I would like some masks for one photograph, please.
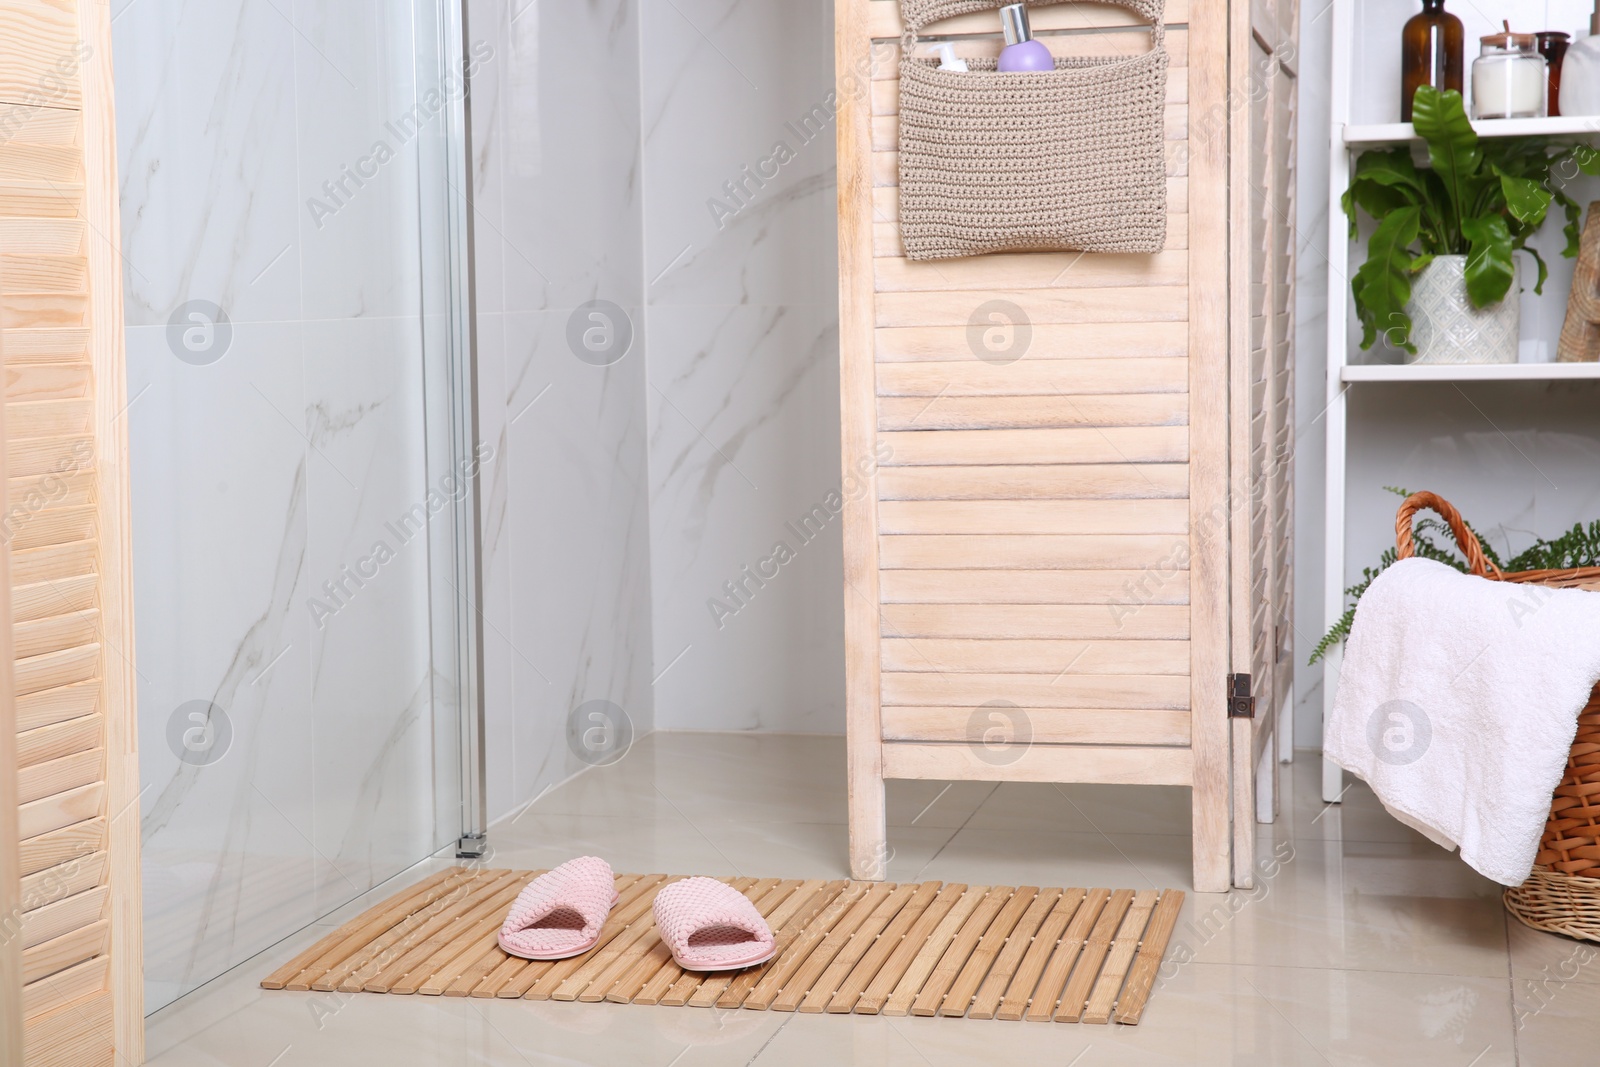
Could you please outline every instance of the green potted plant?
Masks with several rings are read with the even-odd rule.
[[[1552,170],[1574,158],[1574,148],[1535,138],[1479,138],[1468,119],[1460,93],[1422,85],[1413,99],[1413,127],[1426,146],[1430,167],[1416,166],[1409,145],[1365,152],[1358,158],[1350,186],[1343,198],[1352,240],[1357,238],[1357,207],[1378,223],[1367,242],[1367,257],[1351,281],[1356,306],[1363,329],[1362,350],[1370,349],[1380,334],[1414,363],[1516,363],[1520,320],[1517,251],[1526,251],[1538,265],[1537,293],[1547,277],[1546,263],[1526,241],[1542,227],[1553,201],[1561,204],[1566,214],[1567,257],[1578,254],[1580,208],[1552,179]],[[1600,173],[1600,155],[1580,152],[1576,164],[1587,173]]]

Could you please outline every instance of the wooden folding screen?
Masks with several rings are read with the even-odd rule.
[[[1208,892],[1250,882],[1248,861],[1234,871],[1231,808],[1254,812],[1254,777],[1235,772],[1234,742],[1271,736],[1271,712],[1261,698],[1254,736],[1229,724],[1230,675],[1252,670],[1232,649],[1233,620],[1252,606],[1231,593],[1233,552],[1277,531],[1234,533],[1249,493],[1230,457],[1239,389],[1230,381],[1240,281],[1230,273],[1230,222],[1242,179],[1230,165],[1230,139],[1250,107],[1234,90],[1245,57],[1230,58],[1231,31],[1248,12],[1226,0],[1168,0],[1168,244],[1159,255],[1019,254],[918,263],[905,259],[898,240],[897,69],[902,28],[896,0],[837,0],[843,458],[847,480],[871,471],[874,490],[846,501],[845,584],[852,869],[858,878],[881,878],[887,853],[885,778],[1183,785],[1193,790],[1194,888]],[[1107,55],[1149,48],[1149,33],[1129,11],[1100,4],[1033,6],[1034,29],[1055,54]],[[948,41],[966,55],[995,55],[999,46],[997,14],[984,10],[930,25],[923,41]],[[1003,337],[1003,359],[984,349],[989,330]],[[1262,589],[1278,597],[1287,586],[1273,579]]]
[[[1233,659],[1236,671],[1251,674],[1256,702],[1255,719],[1233,719],[1234,782],[1254,782],[1255,789],[1235,788],[1234,820],[1235,884],[1251,886],[1255,852],[1254,822],[1271,821],[1277,811],[1279,760],[1290,755],[1293,666],[1292,585],[1294,410],[1295,209],[1298,4],[1292,0],[1256,0],[1237,5],[1233,28],[1232,95],[1237,104],[1233,128],[1232,214],[1242,222],[1232,228],[1232,457],[1235,492],[1232,573]]]
[[[15,748],[17,843],[11,858],[20,877],[21,1000],[26,1064],[86,1066],[143,1062],[142,977],[140,934],[138,774],[135,738],[125,383],[109,5],[103,0],[0,0],[0,347],[4,355],[6,508],[0,531],[10,566]]]

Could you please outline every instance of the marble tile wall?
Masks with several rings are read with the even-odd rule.
[[[458,830],[437,816],[428,626],[428,569],[424,540],[397,537],[389,525],[425,498],[417,139],[400,123],[415,97],[412,10],[380,0],[305,2],[140,0],[119,5],[114,26],[128,342],[143,819],[148,1007],[161,1006],[430,853]],[[222,709],[229,727],[198,760],[174,741],[196,701]]]
[[[644,325],[643,164],[640,153],[639,12],[636,0],[587,0],[583,3],[471,0],[468,33],[492,46],[497,57],[473,82],[472,116],[481,435],[500,457],[484,471],[484,625],[490,813],[503,816],[606,754],[579,743],[591,727],[590,710],[603,700],[608,729],[641,735],[653,728],[646,354],[652,347]]]
[[[771,4],[740,0],[643,0],[644,218],[649,367],[650,510],[657,725],[662,729],[843,732],[842,550],[838,520],[806,542],[789,527],[840,488],[832,4]],[[743,576],[773,557],[780,541],[794,554],[769,580]]]

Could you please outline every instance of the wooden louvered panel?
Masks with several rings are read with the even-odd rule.
[[[884,570],[907,569],[959,570],[964,569],[1038,570],[1149,569],[1163,575],[1184,569],[1184,540],[1168,535],[1006,535],[986,536],[936,535],[924,536],[900,535],[879,538],[878,553]]]
[[[1189,523],[1187,500],[1108,500],[1086,501],[987,500],[917,500],[913,501],[882,501],[879,509],[881,530],[886,534],[1075,534],[1187,533]]]
[[[882,601],[886,604],[901,603],[1111,605],[1160,604],[1188,604],[1188,586],[1181,569],[1163,576],[1148,570],[1005,570],[955,569],[951,570],[884,570],[882,580]]]
[[[924,431],[879,433],[881,463],[886,468],[904,465],[969,465],[1088,464],[1185,462],[1190,459],[1190,433],[1186,426],[1166,427],[1096,427],[1076,429],[967,431],[947,433]]]
[[[886,637],[882,643],[882,660],[884,672],[987,673],[1038,674],[1056,678],[1070,670],[1076,675],[1188,675],[1189,649],[1186,640],[1136,640],[1094,641],[1055,639],[943,639]]]
[[[24,949],[30,949],[98,922],[104,918],[109,889],[101,885],[27,912],[23,915],[22,932]]]
[[[1051,708],[1026,706],[1029,744],[1117,744],[1167,746],[1187,746],[1192,738],[1191,714],[1187,711],[1080,709]],[[981,717],[984,713],[982,705],[965,704],[955,707],[899,706],[885,704],[882,714],[885,741],[973,743],[992,722]],[[991,725],[1002,726],[1002,721],[993,721]]]
[[[1235,75],[1234,92],[1250,102],[1247,120],[1234,128],[1234,173],[1245,187],[1234,189],[1234,212],[1248,222],[1234,231],[1235,298],[1232,347],[1235,427],[1233,466],[1234,495],[1242,503],[1233,516],[1232,670],[1251,675],[1256,702],[1256,720],[1236,720],[1233,727],[1233,781],[1250,786],[1235,792],[1234,823],[1235,884],[1253,885],[1254,823],[1275,811],[1278,787],[1275,745],[1278,711],[1292,684],[1292,660],[1283,654],[1289,632],[1292,501],[1293,398],[1292,368],[1294,281],[1294,83],[1292,73],[1277,57],[1294,52],[1294,16],[1281,10],[1295,5],[1258,0],[1235,26],[1234,47],[1250,58]]]
[[[136,771],[133,743],[126,549],[126,475],[121,307],[108,5],[66,0],[0,0],[0,187],[0,348],[4,368],[6,505],[3,532],[9,563],[12,713],[6,727],[17,731],[13,777],[21,840],[14,845],[24,911],[21,1007],[28,1064],[96,1065],[142,1060],[139,988]],[[113,669],[106,660],[107,643],[123,651]]]
[[[1122,615],[1103,605],[968,605],[936,603],[932,604],[885,604],[881,606],[882,633],[884,637],[962,638],[975,639],[1150,640],[1181,640],[1189,637],[1190,613],[1187,606],[1148,605]]]
[[[104,736],[104,721],[93,714],[17,734],[18,767],[28,767],[94,748]]]
[[[1007,254],[928,262],[906,261],[898,233],[898,8],[886,0],[838,0],[841,84],[841,324],[847,463],[868,453],[877,459],[876,494],[845,516],[852,746],[877,746],[855,765],[886,768],[889,776],[1040,780],[1180,781],[1196,787],[1196,879],[1220,889],[1225,881],[1225,739],[1219,718],[1195,731],[1196,663],[1221,675],[1223,648],[1194,615],[1220,623],[1225,605],[1225,435],[1222,303],[1211,289],[1226,284],[1225,141],[1202,116],[1225,114],[1226,5],[1197,0],[1198,27],[1186,1],[1168,5],[1170,73],[1164,110],[1169,242],[1155,255]],[[1034,9],[1035,27],[1101,25],[1101,32],[1040,37],[1058,55],[1112,55],[1148,49],[1149,35],[1128,12],[1106,7],[1045,8]],[[1026,708],[1035,743],[1013,766],[998,766],[948,743],[968,741],[972,711],[991,700]],[[881,787],[852,779],[853,864],[859,876],[874,854],[862,834],[881,834]],[[993,11],[946,20],[925,31],[970,56],[994,55]],[[983,319],[979,309],[998,300],[1015,306],[1015,312]],[[871,94],[847,81],[867,69],[870,58]],[[946,986],[975,996],[951,973]],[[1194,426],[1197,410],[1219,420]]]
[[[938,465],[880,469],[877,478],[880,501],[909,500],[1070,500],[1179,499],[1187,496],[1190,471],[1185,463],[1145,464],[1141,463],[1066,465],[994,465],[980,466]]]
[[[977,674],[901,673],[886,671],[884,675],[883,705],[917,706],[934,705],[977,707],[994,700],[1008,701],[1021,707],[1046,708],[1185,710],[1190,706],[1187,678],[1173,676],[1118,676],[1065,673],[1053,678],[1040,674]]]
[[[1187,389],[1187,361],[1180,358],[1157,359],[1117,358],[1109,359],[1032,359],[1002,366],[972,359],[959,362],[883,363],[878,369],[878,395],[882,397],[973,397],[994,398],[1028,396],[1052,397],[1111,394],[1184,393]]]
[[[21,847],[20,873],[24,879],[66,864],[83,863],[87,858],[98,854],[104,856],[107,845],[107,821],[103,818],[97,818],[33,838]]]
[[[1181,323],[1033,323],[1032,343],[1012,369],[1023,369],[1023,364],[1032,359],[1066,360],[1082,358],[1105,359],[1160,359],[1183,358],[1187,350],[1187,328]],[[966,364],[972,362],[973,351],[967,322],[951,326],[884,328],[874,331],[875,357],[879,363],[924,362],[948,362]],[[981,367],[967,373],[987,373]]]

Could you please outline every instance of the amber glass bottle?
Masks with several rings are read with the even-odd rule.
[[[1444,10],[1444,0],[1423,0],[1423,11],[1410,19],[1404,26],[1402,40],[1402,121],[1411,121],[1413,98],[1418,87],[1428,85],[1443,90],[1463,91],[1463,26],[1458,18]]]

